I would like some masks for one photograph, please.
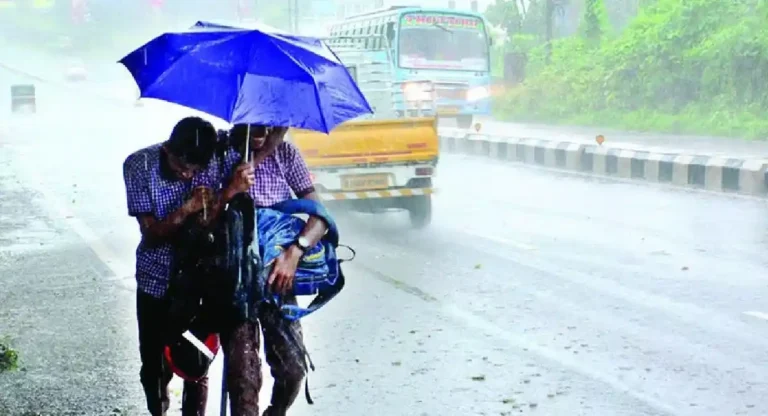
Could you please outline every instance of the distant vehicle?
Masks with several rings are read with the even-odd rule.
[[[329,43],[332,47],[349,43],[353,38],[373,55],[382,48],[381,42],[385,40],[394,74],[392,86],[396,99],[396,110],[403,115],[413,112],[412,99],[423,94],[420,81],[433,81],[436,95],[436,110],[441,118],[455,118],[460,128],[469,128],[476,116],[487,116],[491,113],[490,94],[491,86],[490,63],[490,36],[485,18],[479,13],[449,9],[393,6],[349,17],[331,27]],[[383,34],[384,39],[359,37]]]
[[[368,119],[358,119],[344,123],[328,135],[293,129],[291,135],[310,167],[315,185],[321,195],[331,206],[338,204],[358,211],[377,212],[394,208],[408,210],[413,227],[420,228],[430,224],[432,216],[432,195],[435,190],[433,182],[439,158],[438,117],[455,117],[460,128],[469,128],[477,115],[490,115],[490,45],[486,22],[480,14],[453,10],[413,7],[391,7],[353,16],[331,26],[327,43],[352,74],[374,110],[374,115]]]
[[[429,80],[410,79],[402,82],[401,71],[394,65],[393,52],[385,33],[373,31],[366,33],[333,36],[325,41],[345,65],[374,110],[373,115],[345,122],[327,135],[304,130],[291,129],[290,139],[298,146],[310,169],[316,189],[331,208],[338,207],[373,213],[399,209],[407,210],[413,228],[422,228],[431,223],[433,184],[439,157],[439,141],[437,133],[436,96],[435,83]],[[404,106],[404,85],[418,93],[408,93],[408,103]]]

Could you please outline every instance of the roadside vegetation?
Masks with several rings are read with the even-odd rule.
[[[546,0],[532,1],[524,11],[513,1],[497,0],[487,11],[488,20],[504,30],[507,40],[494,48],[495,76],[503,75],[504,59],[518,61],[516,82],[505,79],[506,87],[494,102],[497,116],[507,120],[586,125],[650,131],[715,135],[761,139],[768,138],[768,27],[768,1],[677,0],[635,1],[636,12],[617,25],[606,4],[621,8],[626,1],[585,0],[576,30],[566,35],[554,34],[549,54],[546,39]]]
[[[19,359],[18,352],[11,347],[9,340],[4,338],[0,338],[0,373],[17,370],[19,363]]]

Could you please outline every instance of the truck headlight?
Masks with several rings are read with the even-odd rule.
[[[407,101],[431,101],[431,92],[428,84],[422,83],[408,83],[403,86],[403,92],[404,96]]]
[[[490,95],[489,90],[485,87],[472,87],[467,92],[467,101],[473,102],[481,100],[489,97]]]

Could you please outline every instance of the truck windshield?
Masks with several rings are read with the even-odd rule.
[[[409,14],[402,17],[399,35],[399,59],[400,67],[411,69],[445,69],[475,71],[489,71],[489,48],[485,30],[482,20],[469,16],[429,14]]]

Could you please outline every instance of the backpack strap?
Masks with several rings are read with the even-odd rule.
[[[343,273],[339,267],[339,275],[334,285],[327,290],[320,292],[305,309],[297,305],[287,304],[280,305],[280,310],[285,318],[291,321],[299,320],[318,310],[325,305],[337,295],[345,286],[345,279]]]
[[[326,223],[328,230],[323,239],[331,244],[335,250],[339,244],[339,235],[338,228],[335,221],[327,210],[323,204],[309,199],[290,199],[274,205],[269,208],[287,214],[308,214],[320,218]]]
[[[299,349],[302,355],[302,365],[305,371],[305,398],[310,405],[315,404],[310,394],[309,387],[309,371],[315,371],[315,366],[308,352],[304,343],[300,339],[292,325],[287,325],[286,332],[294,346]]]

